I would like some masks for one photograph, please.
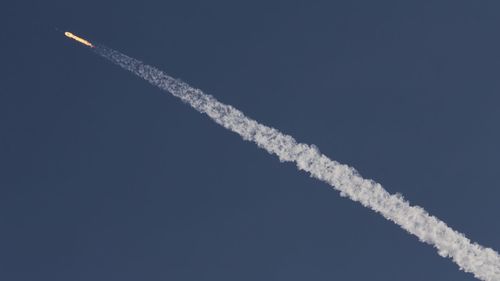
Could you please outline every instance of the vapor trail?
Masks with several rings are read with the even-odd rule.
[[[261,124],[247,117],[240,111],[231,106],[217,101],[214,97],[173,78],[153,67],[111,49],[101,46],[92,49],[105,58],[177,97],[201,113],[205,113],[214,121],[220,125],[240,135],[244,140],[251,141],[270,153],[277,155],[282,162],[295,162],[299,169],[309,172],[311,176],[327,183],[333,188],[340,191],[341,196],[345,196],[379,213],[387,219],[395,223],[424,242],[434,246],[442,257],[450,257],[462,270],[472,273],[478,279],[489,281],[500,281],[500,255],[492,249],[484,247],[472,242],[462,234],[448,227],[444,222],[429,214],[422,208],[418,206],[411,206],[400,194],[391,195],[379,184],[371,180],[362,178],[355,169],[332,160],[322,154],[313,146],[297,142],[293,137],[284,134],[275,129]]]

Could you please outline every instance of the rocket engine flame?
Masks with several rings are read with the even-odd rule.
[[[94,45],[88,41],[71,33],[72,32],[66,32],[63,34],[69,38],[74,39],[74,40],[79,42],[89,47],[94,48]]]

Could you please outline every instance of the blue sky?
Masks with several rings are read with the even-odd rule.
[[[175,99],[64,38],[55,28],[71,31],[145,61],[238,108],[254,119],[279,129],[302,142],[313,143],[333,159],[354,166],[364,177],[376,180],[391,192],[399,192],[480,244],[500,250],[499,197],[496,159],[500,155],[498,63],[498,4],[494,2],[451,1],[402,3],[395,1],[321,1],[304,4],[300,2],[168,1],[141,3],[122,1],[113,3],[53,1],[49,4],[7,4],[3,78],[0,94],[0,195],[0,279],[11,280],[437,280],[473,280],[472,276],[459,271],[451,261],[439,257],[434,250],[371,211],[340,196],[330,188],[228,132]]]

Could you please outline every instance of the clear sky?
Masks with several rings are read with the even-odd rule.
[[[94,281],[177,280],[268,280],[272,281],[335,280],[474,280],[472,275],[460,272],[455,264],[438,256],[435,250],[363,206],[341,197],[325,184],[311,178],[224,129],[177,100],[124,71],[63,36],[65,29],[149,63],[239,109],[255,119],[291,135],[301,142],[312,143],[331,158],[354,167],[365,177],[379,181],[390,193],[398,192],[482,245],[500,250],[500,179],[498,175],[500,102],[499,7],[498,1],[105,1],[6,3],[3,25],[0,95],[0,280]]]

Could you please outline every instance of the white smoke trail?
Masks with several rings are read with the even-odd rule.
[[[418,237],[420,241],[433,245],[441,256],[451,258],[462,270],[472,273],[478,279],[489,281],[500,281],[500,255],[492,249],[473,243],[462,234],[448,227],[444,222],[429,214],[422,208],[418,206],[411,206],[400,194],[391,195],[379,184],[371,180],[362,178],[355,169],[332,160],[322,154],[313,146],[297,143],[295,139],[276,130],[261,124],[247,117],[240,111],[229,105],[223,104],[210,95],[204,94],[201,90],[193,88],[187,84],[171,77],[159,70],[111,49],[99,45],[94,50],[100,55],[158,87],[169,92],[194,108],[201,113],[205,113],[218,124],[238,134],[245,140],[254,142],[260,147],[272,154],[277,155],[282,162],[289,161],[295,162],[300,170],[308,171],[311,176],[327,183],[335,189],[339,191],[342,196],[346,196],[379,213],[389,220],[395,223],[410,233]]]

